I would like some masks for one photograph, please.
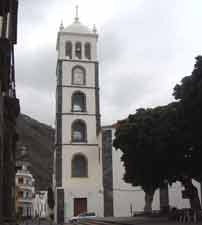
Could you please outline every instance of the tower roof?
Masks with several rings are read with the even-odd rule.
[[[62,32],[69,33],[84,34],[94,34],[94,32],[89,29],[89,28],[78,21],[75,20],[74,23],[68,26],[62,30]]]
[[[96,35],[96,30],[94,27],[92,30],[88,28],[88,27],[84,25],[79,21],[78,10],[78,6],[76,6],[76,14],[74,22],[70,25],[62,29],[61,28],[60,26],[60,32],[66,33],[81,34],[85,34]]]

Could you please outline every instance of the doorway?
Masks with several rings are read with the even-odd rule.
[[[87,198],[74,198],[74,216],[76,216],[81,213],[87,212]]]

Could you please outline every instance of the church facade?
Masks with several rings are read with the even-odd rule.
[[[61,24],[57,39],[57,54],[58,52],[56,75],[57,80],[56,93],[56,134],[55,141],[54,162],[53,185],[55,193],[55,210],[54,208],[55,219],[58,223],[67,222],[70,217],[77,215],[83,212],[95,212],[97,216],[131,216],[135,212],[144,211],[144,199],[145,195],[143,191],[140,187],[133,187],[123,181],[124,169],[121,159],[122,152],[113,148],[112,143],[114,136],[115,128],[111,126],[101,128],[100,117],[99,90],[99,64],[97,58],[97,47],[98,35],[95,27],[91,30],[79,21],[78,15],[76,15],[75,20],[70,26],[65,27]],[[181,208],[189,206],[188,201],[180,197],[182,188],[180,184],[176,183],[170,188],[162,191],[157,190],[154,197],[153,206],[153,210],[158,210],[163,207],[171,206]],[[200,184],[196,184],[200,194]]]

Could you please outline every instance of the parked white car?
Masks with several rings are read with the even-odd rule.
[[[78,222],[79,220],[86,219],[95,218],[96,216],[97,215],[93,212],[85,212],[87,213],[82,213],[77,216],[71,217],[69,221],[73,223],[74,222]]]

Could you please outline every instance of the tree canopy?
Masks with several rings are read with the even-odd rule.
[[[173,96],[174,94],[175,99],[179,101],[179,111],[180,117],[184,124],[184,128],[182,131],[186,138],[184,142],[187,146],[185,155],[189,158],[189,163],[187,171],[190,176],[196,178],[194,179],[202,180],[201,160],[202,156],[202,134],[201,130],[202,120],[202,65],[202,56],[198,56],[191,75],[187,76],[182,79],[180,84],[178,84],[174,87],[174,91]]]
[[[180,83],[175,86],[173,95],[177,101],[164,106],[160,106],[155,108],[138,109],[134,115],[129,115],[127,119],[118,122],[118,126],[115,135],[114,145],[116,149],[120,149],[123,153],[122,158],[125,168],[124,180],[129,183],[135,186],[141,186],[145,192],[156,189],[162,185],[166,180],[171,183],[177,180],[181,180],[184,175],[200,180],[201,178],[202,135],[201,128],[202,116],[202,57],[198,56],[191,76],[184,77]]]

